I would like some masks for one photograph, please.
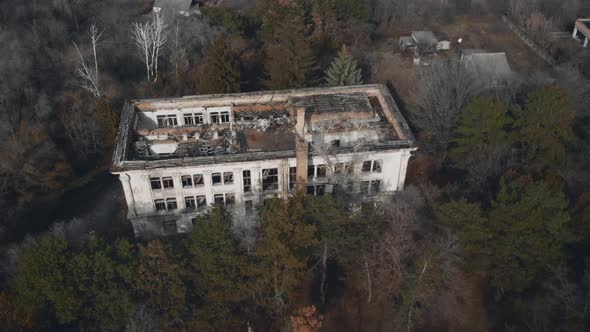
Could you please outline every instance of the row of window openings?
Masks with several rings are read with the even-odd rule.
[[[207,206],[206,196],[202,195],[190,196],[185,197],[185,208],[195,210],[204,210]],[[381,189],[381,180],[372,180],[370,181],[362,181],[360,184],[360,193],[364,194],[373,195],[379,193]],[[165,200],[161,199],[155,200],[156,211],[171,211],[179,209],[176,198],[170,198]],[[235,204],[235,195],[232,193],[228,193],[224,194],[214,194],[214,203],[220,205],[227,206]],[[325,194],[326,186],[324,185],[307,186],[307,193],[311,195],[321,196]],[[252,209],[252,201],[245,201],[246,209]],[[346,189],[349,191],[353,191],[353,183],[349,182]]]
[[[262,169],[262,181],[263,191],[267,191],[278,190],[278,168]],[[213,185],[225,185],[234,183],[234,172],[212,173],[212,181]],[[187,175],[182,176],[181,179],[183,188],[190,188],[204,185],[204,179],[202,174],[197,174],[193,176]],[[153,190],[174,188],[173,177],[165,177],[163,178],[150,178],[151,186]],[[324,163],[319,165],[308,165],[308,179],[319,178],[325,178],[327,175],[327,169]],[[364,161],[362,167],[363,173],[374,172],[380,173],[382,169],[380,160],[373,161]],[[347,163],[335,163],[334,170],[334,174],[349,174],[353,172],[353,168],[351,164]],[[243,176],[243,186],[244,192],[252,192],[252,187],[251,170],[244,170],[242,174]],[[290,167],[289,172],[289,189],[294,189],[296,184],[296,167]]]
[[[199,125],[204,124],[204,115],[201,113],[183,113],[184,125],[188,126],[193,125]],[[158,115],[157,118],[158,127],[162,128],[165,127],[174,127],[178,126],[178,121],[176,115],[171,114],[169,115]],[[209,114],[210,124],[221,124],[230,122],[230,114],[226,111],[221,112],[210,112]]]
[[[278,190],[279,177],[278,176],[278,168],[273,168],[271,169],[262,169],[262,187],[263,191],[271,191]],[[243,178],[243,189],[245,193],[252,192],[252,179],[250,170],[244,170],[242,174]]]
[[[185,197],[185,208],[192,210],[203,210],[207,208],[207,203],[206,196],[202,195],[196,196],[189,196]],[[159,199],[154,201],[155,205],[156,211],[173,211],[178,209],[178,206],[176,198],[168,198],[167,200]],[[233,205],[235,202],[235,195],[232,193],[228,193],[224,194],[214,194],[214,203],[225,206]]]
[[[185,208],[193,210],[204,210],[207,206],[206,196],[202,195],[197,196],[191,196],[185,197]],[[373,180],[371,181],[364,181],[360,183],[360,193],[372,195],[379,193],[381,188],[381,180]],[[156,211],[173,211],[178,209],[176,198],[164,199],[155,200]],[[214,203],[225,206],[229,206],[235,204],[235,196],[232,192],[225,194],[214,194]],[[326,185],[307,186],[307,193],[311,195],[320,196],[325,195]],[[250,200],[244,202],[247,210],[251,210],[253,207],[253,202]],[[347,190],[352,191],[352,183],[349,183]]]
[[[363,161],[361,169],[363,173],[381,173],[382,169],[382,162],[379,160],[371,160],[367,161]],[[326,177],[327,173],[327,168],[325,164],[318,165],[308,165],[308,178],[321,178]],[[334,174],[352,174],[354,171],[354,167],[349,163],[336,163],[334,166]]]
[[[189,188],[203,186],[204,184],[204,179],[203,174],[197,174],[193,176],[187,175],[182,176],[181,180],[183,188]],[[158,190],[163,188],[168,189],[174,188],[174,183],[172,177],[165,177],[161,178],[157,177],[152,177],[150,180],[152,190]],[[213,185],[225,185],[234,183],[234,177],[233,172],[226,172],[222,173],[212,173],[212,181]]]

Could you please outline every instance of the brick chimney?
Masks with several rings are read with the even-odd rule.
[[[308,173],[307,175],[308,165],[308,145],[304,138],[305,136],[304,128],[305,128],[305,107],[299,107],[296,111],[296,119],[295,130],[296,134],[295,138],[296,142],[296,187],[298,191],[302,192],[306,192],[307,188],[307,181]]]

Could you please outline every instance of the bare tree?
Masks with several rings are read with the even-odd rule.
[[[358,182],[360,178],[358,173],[353,172],[361,162],[362,153],[366,147],[367,138],[361,137],[355,141],[351,141],[346,144],[349,149],[348,153],[339,153],[339,147],[334,145],[330,138],[329,140],[330,130],[336,127],[340,127],[349,125],[349,123],[344,124],[340,123],[335,123],[331,121],[324,121],[316,124],[316,129],[313,134],[313,141],[311,145],[314,153],[318,155],[324,162],[326,166],[326,175],[327,183],[342,188],[346,188],[348,184]],[[346,128],[350,130],[355,128]],[[344,134],[341,136],[350,136]]]
[[[480,86],[472,74],[459,62],[455,60],[447,60],[433,63],[433,65],[419,68],[417,89],[412,93],[413,104],[411,108],[410,118],[420,130],[420,137],[423,142],[424,150],[437,155],[440,162],[446,158],[447,148],[450,142],[461,111],[470,99],[481,91]]]
[[[81,105],[77,101],[72,104],[67,106],[66,110],[60,114],[60,119],[65,129],[65,133],[72,144],[72,147],[79,153],[81,157],[85,158],[90,155],[99,152],[103,143],[102,130],[101,126],[91,114],[94,108],[90,109]]]
[[[80,63],[77,72],[81,79],[80,86],[88,91],[98,98],[102,96],[102,91],[100,87],[97,54],[97,47],[104,31],[99,31],[95,23],[90,26],[89,32],[93,54],[94,66],[93,70],[90,68],[75,42],[73,44],[80,58]]]
[[[230,209],[232,221],[231,230],[233,234],[239,241],[241,246],[250,254],[255,248],[255,245],[258,227],[259,215],[253,211],[246,211],[241,207],[234,205]]]
[[[127,332],[151,332],[162,331],[162,327],[159,318],[156,313],[151,310],[145,305],[139,303],[135,308],[128,318],[126,323],[125,330]]]
[[[167,39],[165,32],[166,24],[163,17],[157,12],[155,12],[151,21],[143,23],[133,23],[132,37],[138,48],[140,58],[146,67],[146,79],[149,81],[156,81],[158,77],[157,73],[158,69],[158,59],[162,51],[162,47],[165,43]]]
[[[185,47],[181,43],[180,28],[178,22],[174,29],[174,38],[172,47],[170,47],[170,53],[169,60],[174,69],[174,73],[177,83],[180,79],[180,73],[184,72],[188,69],[189,65],[187,57],[187,51]]]
[[[533,40],[535,40],[542,48],[549,49],[552,43],[550,32],[558,30],[554,25],[553,21],[538,11],[536,11],[529,15],[524,22],[524,26]]]

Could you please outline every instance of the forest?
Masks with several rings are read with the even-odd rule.
[[[4,331],[528,331],[585,331],[590,329],[590,58],[546,38],[549,31],[571,31],[576,17],[590,17],[590,4],[576,0],[435,1],[427,0],[255,0],[201,7],[199,15],[154,15],[151,0],[4,0],[0,10],[0,74],[0,138],[0,246],[0,329]],[[78,195],[108,177],[121,106],[128,99],[360,84],[383,83],[390,89],[417,138],[418,149],[410,162],[405,189],[381,204],[351,204],[350,197],[337,188],[333,195],[317,197],[301,193],[286,200],[274,199],[258,209],[251,227],[236,226],[230,211],[218,206],[198,219],[198,229],[189,234],[144,241],[133,239],[124,210],[114,207],[113,227],[99,227],[62,209],[93,208],[92,191],[81,208],[73,206],[64,198]],[[387,43],[406,32],[436,24],[443,26],[468,18],[499,20],[504,15],[517,22],[557,63],[521,72],[510,83],[490,88],[464,69],[454,57],[442,57],[430,65],[414,68],[410,62],[381,60],[395,48]]]

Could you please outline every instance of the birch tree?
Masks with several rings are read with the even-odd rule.
[[[102,97],[102,91],[99,82],[99,75],[97,55],[97,48],[104,30],[99,31],[99,30],[94,22],[90,27],[89,32],[93,56],[94,68],[89,65],[79,49],[78,45],[74,41],[73,44],[78,54],[80,63],[77,72],[81,80],[79,84],[80,86],[91,93],[98,98]]]
[[[167,38],[165,31],[166,27],[167,26],[163,17],[157,12],[153,16],[153,20],[143,23],[139,23],[137,22],[133,24],[132,37],[138,49],[140,59],[146,65],[146,77],[147,81],[156,81],[158,77],[157,73],[158,69],[158,59],[162,52],[163,46],[166,42]]]

